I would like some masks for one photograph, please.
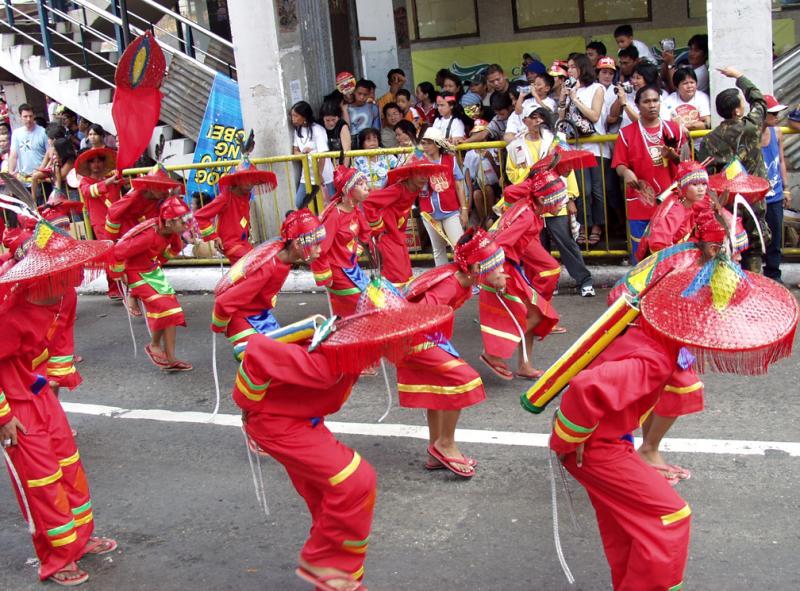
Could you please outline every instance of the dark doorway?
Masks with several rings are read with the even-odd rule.
[[[355,15],[355,3],[348,0],[329,0],[329,9],[335,72],[347,71],[353,73],[358,77],[357,69],[354,58],[359,46],[357,35],[357,27]]]

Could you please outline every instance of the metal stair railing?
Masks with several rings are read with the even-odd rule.
[[[800,43],[788,51],[773,63],[773,81],[774,93],[781,102],[794,108],[800,104],[800,77],[798,73],[800,69]],[[784,152],[787,163],[795,170],[800,170],[800,136],[785,137]]]

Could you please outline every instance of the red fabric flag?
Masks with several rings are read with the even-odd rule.
[[[161,99],[160,87],[165,73],[166,63],[164,55],[157,41],[149,31],[135,39],[127,48],[119,61],[115,75],[116,86],[112,107],[112,115],[116,127],[119,147],[117,158],[117,170],[120,171],[133,165],[142,154],[149,142],[160,115]]]

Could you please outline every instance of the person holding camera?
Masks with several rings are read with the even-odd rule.
[[[596,81],[595,70],[586,54],[575,54],[568,62],[568,70],[569,78],[564,82],[559,103],[559,118],[569,121],[574,127],[581,138],[606,133],[602,116],[605,97],[605,88]],[[598,160],[598,166],[582,169],[579,184],[582,196],[578,204],[578,220],[581,226],[577,242],[582,245],[596,245],[601,241],[603,228],[605,224],[605,208],[604,179],[608,179],[610,167],[610,153],[608,147],[595,143],[580,143],[579,148],[593,152]],[[589,231],[587,238],[586,227]]]

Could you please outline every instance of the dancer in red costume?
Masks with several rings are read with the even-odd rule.
[[[332,201],[323,212],[321,217],[325,230],[326,237],[321,246],[321,256],[311,266],[317,285],[325,286],[329,294],[333,313],[341,317],[348,316],[354,313],[357,303],[369,280],[358,263],[358,257],[363,250],[363,245],[369,243],[371,232],[370,227],[361,209],[361,205],[370,196],[367,176],[351,168],[339,166],[334,173],[334,184],[336,192]]]
[[[280,229],[280,240],[264,243],[234,264],[215,289],[216,298],[212,315],[211,331],[218,333],[225,333],[233,347],[245,343],[255,334],[264,333],[280,327],[272,314],[276,299],[293,265],[302,262],[311,263],[319,257],[321,244],[325,238],[325,229],[314,214],[308,208],[288,213]]]
[[[463,455],[455,441],[455,430],[462,409],[482,402],[485,398],[484,386],[478,373],[460,357],[449,341],[441,342],[426,336],[413,347],[415,352],[397,363],[397,377],[400,407],[427,409],[429,436],[427,470],[446,468],[459,476],[469,478],[475,474],[475,461]],[[506,286],[503,272],[504,254],[484,230],[469,229],[461,238],[455,248],[454,263],[437,267],[416,278],[409,286],[407,297],[409,301],[450,306],[454,310],[460,308],[472,295],[472,287],[481,281],[502,292]]]
[[[75,169],[81,177],[79,191],[87,212],[94,237],[98,239],[108,239],[115,240],[120,235],[110,235],[106,230],[106,218],[109,207],[121,198],[120,190],[121,180],[114,171],[116,167],[116,152],[108,148],[95,148],[86,151],[79,155],[75,162]],[[113,300],[121,299],[116,282],[111,280],[108,268],[106,272],[108,283],[108,297]]]
[[[759,276],[745,273],[723,253],[700,266],[694,265],[670,272],[641,297],[639,325],[633,325],[570,382],[556,414],[550,447],[559,454],[567,470],[585,487],[595,509],[615,591],[682,590],[683,574],[688,554],[691,509],[661,475],[644,462],[625,436],[644,422],[656,404],[663,389],[676,371],[690,367],[696,361],[699,372],[708,368],[737,374],[761,374],[776,360],[790,356],[798,317],[797,300],[784,288]]]
[[[3,327],[3,337],[0,341],[0,437],[23,513],[28,521],[39,563],[39,578],[70,587],[84,582],[90,577],[76,562],[87,554],[104,554],[115,550],[118,544],[112,539],[91,536],[94,524],[93,509],[86,477],[67,419],[46,378],[52,356],[50,349],[62,336],[63,323],[59,321],[69,303],[63,295],[66,291],[72,292],[82,276],[82,266],[96,260],[98,267],[111,246],[108,242],[78,241],[44,221],[39,221],[30,240],[13,244],[15,258],[5,264],[0,272],[0,321]]]
[[[559,316],[550,303],[535,290],[523,267],[524,254],[532,241],[538,241],[543,224],[540,214],[560,209],[567,198],[566,185],[554,170],[540,171],[522,183],[506,188],[503,197],[514,204],[499,220],[493,238],[505,253],[504,271],[507,276],[505,291],[500,291],[485,283],[480,284],[480,320],[484,351],[480,358],[499,378],[513,380],[513,374],[505,360],[513,355],[515,349],[520,348],[517,376],[534,380],[543,374],[531,364],[534,336],[545,338],[558,323]]]
[[[195,212],[194,216],[204,242],[213,240],[218,250],[224,253],[232,265],[253,249],[249,241],[250,235],[250,208],[252,191],[257,187],[264,187],[268,191],[274,190],[278,183],[274,173],[260,170],[250,163],[246,153],[243,153],[243,161],[234,172],[222,176],[219,181],[220,194],[212,201]]]
[[[261,448],[284,466],[295,488],[307,503],[312,519],[310,535],[300,554],[297,574],[323,591],[367,591],[360,581],[363,575],[377,490],[375,471],[360,455],[336,440],[325,424],[325,417],[338,411],[347,400],[362,368],[376,363],[383,354],[396,361],[392,351],[401,355],[408,351],[408,342],[419,332],[436,332],[445,318],[452,322],[452,311],[445,306],[406,305],[390,310],[376,310],[337,321],[336,331],[317,348],[279,342],[262,335],[253,335],[246,346],[233,391],[233,400],[242,408],[245,433]],[[347,346],[348,352],[340,357],[327,347],[334,340]],[[395,342],[402,331],[405,335],[403,343]]]
[[[444,172],[443,166],[412,159],[403,166],[389,170],[387,187],[372,192],[363,205],[366,218],[378,240],[377,245],[381,258],[381,275],[398,287],[402,287],[412,279],[412,269],[406,241],[406,228],[412,205],[430,177]]]
[[[111,268],[114,279],[123,277],[132,296],[141,300],[144,306],[146,319],[151,335],[151,341],[144,349],[154,365],[167,372],[188,371],[193,369],[192,365],[175,357],[177,326],[186,326],[184,314],[173,289],[163,272],[162,264],[180,253],[183,246],[181,235],[187,228],[187,223],[192,215],[187,205],[177,197],[170,197],[161,204],[157,219],[150,219],[133,228],[121,238],[114,248]]]

